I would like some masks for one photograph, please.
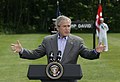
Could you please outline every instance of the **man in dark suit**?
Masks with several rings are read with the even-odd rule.
[[[16,44],[12,44],[11,46],[13,50],[13,51],[19,53],[19,54],[21,58],[30,59],[35,59],[40,58],[46,55],[47,55],[48,61],[49,64],[49,55],[52,51],[54,54],[54,58],[58,57],[57,56],[58,51],[61,51],[61,59],[60,63],[63,64],[76,64],[77,62],[78,57],[79,55],[84,58],[89,59],[95,59],[99,58],[100,52],[104,51],[105,46],[101,44],[100,44],[95,48],[97,49],[92,49],[92,50],[87,48],[84,44],[84,43],[83,39],[77,36],[70,34],[71,26],[71,19],[65,16],[59,16],[56,21],[56,24],[55,22],[58,32],[59,33],[52,35],[46,36],[43,40],[43,41],[39,46],[37,49],[32,50],[24,49],[21,45],[19,41],[18,40]]]

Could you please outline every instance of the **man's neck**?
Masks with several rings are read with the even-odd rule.
[[[58,36],[58,37],[62,38],[66,38],[68,36],[64,36],[59,33]]]

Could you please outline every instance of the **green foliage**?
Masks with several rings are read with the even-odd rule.
[[[53,18],[56,18],[57,6],[57,0],[0,0],[0,33],[12,34],[13,33],[32,33],[47,32]],[[98,2],[99,0],[58,0],[59,2],[60,10],[62,14],[72,18],[72,20],[89,21],[95,21],[97,10],[99,2]],[[120,18],[120,1],[115,0],[109,1],[111,0],[101,0],[102,1],[103,11],[103,17],[105,18],[105,22],[108,23],[108,24],[110,28],[110,32],[120,32],[120,28],[119,30],[120,24],[119,22]]]

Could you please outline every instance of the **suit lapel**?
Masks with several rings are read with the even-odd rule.
[[[50,42],[51,44],[51,46],[55,56],[53,57],[56,58],[58,50],[57,38],[58,34],[56,34],[56,35],[52,37]]]
[[[61,62],[62,62],[67,58],[69,58],[66,56],[69,56],[69,53],[73,46],[73,40],[69,35],[68,38],[65,49],[63,55]]]

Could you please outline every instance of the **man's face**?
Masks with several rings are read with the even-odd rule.
[[[104,21],[105,20],[100,20],[100,23],[103,23]]]
[[[68,20],[64,20],[60,22],[58,26],[58,32],[60,33],[61,37],[64,37],[69,35],[70,34],[71,26],[71,22]]]

